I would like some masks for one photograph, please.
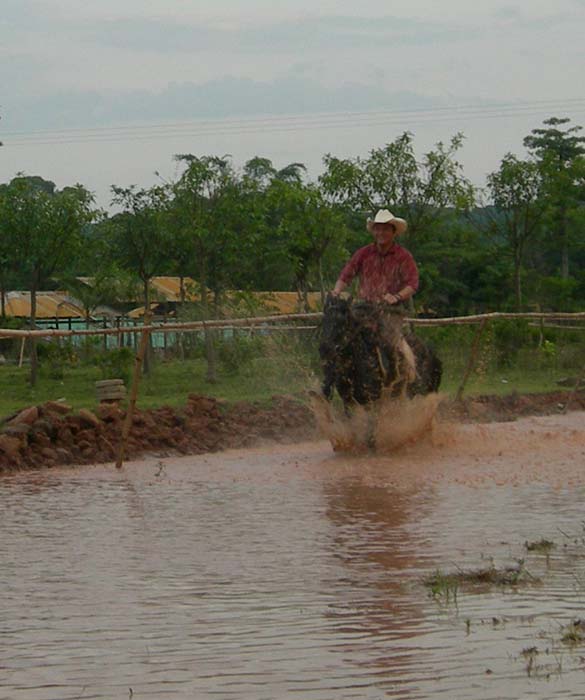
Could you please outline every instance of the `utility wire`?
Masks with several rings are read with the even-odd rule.
[[[167,138],[283,132],[294,132],[325,129],[349,129],[403,124],[407,129],[410,125],[449,121],[487,120],[523,116],[532,116],[553,111],[576,114],[585,112],[585,98],[564,99],[502,103],[494,105],[475,105],[363,112],[338,112],[309,115],[294,115],[248,118],[233,120],[213,120],[87,128],[25,132],[8,132],[3,135],[5,146],[56,145],[154,140]]]
[[[253,125],[268,122],[275,122],[308,121],[326,118],[337,118],[366,117],[446,112],[473,111],[483,111],[487,109],[509,109],[545,107],[550,108],[557,106],[561,108],[575,106],[582,106],[585,102],[585,97],[548,100],[503,102],[485,104],[455,105],[440,107],[412,108],[408,109],[377,110],[342,112],[331,112],[308,114],[278,115],[232,119],[223,119],[219,118],[203,120],[193,120],[178,122],[166,122],[158,124],[146,124],[97,127],[71,128],[63,130],[52,129],[48,130],[22,131],[5,132],[11,136],[31,136],[53,134],[61,134],[110,131],[133,130],[137,128],[160,128],[194,126],[215,126],[219,123],[227,125]]]

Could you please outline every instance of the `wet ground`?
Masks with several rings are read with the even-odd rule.
[[[585,610],[585,413],[528,418],[512,423],[456,426],[441,423],[433,436],[385,455],[339,455],[325,441],[224,453],[129,463],[121,472],[107,466],[19,473],[0,479],[0,698],[4,700],[59,700],[83,698],[232,698],[255,700],[294,697],[311,700],[347,698],[582,698],[585,681],[585,645],[562,642],[563,630]],[[521,558],[530,577],[517,587],[458,588],[455,595],[431,594],[422,579],[438,570],[447,572],[513,564]],[[546,554],[525,547],[544,538],[555,544]]]

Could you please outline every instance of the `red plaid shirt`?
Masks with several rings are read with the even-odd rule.
[[[419,282],[418,270],[412,254],[395,242],[392,247],[384,254],[380,253],[376,244],[370,244],[357,250],[342,270],[339,277],[345,284],[351,283],[355,276],[359,275],[359,286],[358,293],[361,298],[372,301],[379,300],[387,293],[396,294],[407,286],[412,287],[416,292]]]

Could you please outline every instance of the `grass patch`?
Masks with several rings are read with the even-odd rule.
[[[434,598],[439,599],[447,603],[457,601],[457,597],[459,585],[457,578],[452,574],[447,574],[438,570],[429,576],[423,579],[423,583],[429,590],[430,595]]]
[[[470,570],[460,570],[449,573],[444,573],[438,570],[433,574],[423,579],[423,584],[429,589],[432,596],[449,600],[456,600],[457,592],[460,587],[512,587],[538,581],[525,568],[522,559],[516,565],[507,567],[498,568],[493,565],[486,567]]]
[[[177,407],[184,404],[189,393],[202,394],[229,401],[267,401],[275,394],[303,395],[309,390],[318,389],[321,378],[318,356],[318,336],[300,337],[284,333],[244,342],[240,340],[231,347],[228,340],[218,345],[217,383],[206,382],[207,366],[199,348],[189,348],[190,359],[153,360],[151,374],[142,377],[138,402],[139,408],[151,408],[163,405]],[[57,369],[54,357],[47,353],[42,357],[38,385],[32,390],[28,383],[29,367],[18,368],[13,364],[0,365],[0,417],[27,406],[62,398],[75,408],[96,406],[95,381],[106,378],[104,363],[115,360],[115,355],[104,354],[101,365],[96,361],[91,362],[89,350],[87,356],[82,351],[71,362],[66,352],[60,355]],[[560,390],[555,380],[567,374],[567,368],[558,366],[519,353],[516,364],[503,368],[492,362],[479,362],[465,389],[465,396],[485,394],[535,393]],[[437,350],[444,363],[444,375],[441,390],[446,396],[453,396],[458,389],[470,351],[457,335],[441,337],[435,333]],[[417,334],[424,336],[423,329],[417,329]]]
[[[562,643],[571,646],[581,645],[581,644],[585,643],[585,620],[577,619],[566,625],[562,630],[561,639]]]
[[[141,376],[138,398],[138,407],[144,409],[167,405],[177,408],[184,405],[190,393],[206,395],[232,402],[245,400],[267,402],[275,395],[289,394],[301,397],[310,389],[318,389],[320,379],[314,371],[314,358],[308,353],[304,354],[290,342],[287,349],[272,345],[264,347],[261,355],[249,358],[235,372],[233,367],[219,362],[217,369],[217,381],[211,384],[206,380],[207,364],[203,358],[165,360],[157,359],[153,360],[150,374]],[[65,366],[62,375],[57,379],[48,363],[40,366],[37,385],[33,390],[29,384],[29,368],[10,365],[0,366],[0,417],[8,415],[27,406],[61,398],[77,409],[83,407],[91,408],[97,405],[95,382],[104,378],[102,367],[91,364],[76,363]]]
[[[543,538],[536,541],[531,542],[525,541],[525,547],[528,552],[533,552],[545,554],[549,554],[556,546],[555,543],[549,540]]]

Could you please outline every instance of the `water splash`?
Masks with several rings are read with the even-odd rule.
[[[436,415],[441,398],[441,394],[431,394],[410,399],[385,396],[370,407],[356,406],[349,415],[340,407],[333,405],[320,395],[312,394],[312,408],[318,427],[331,443],[334,450],[342,452],[361,452],[372,450],[379,452],[389,452],[407,444],[411,444],[425,440],[432,440],[436,429]]]

